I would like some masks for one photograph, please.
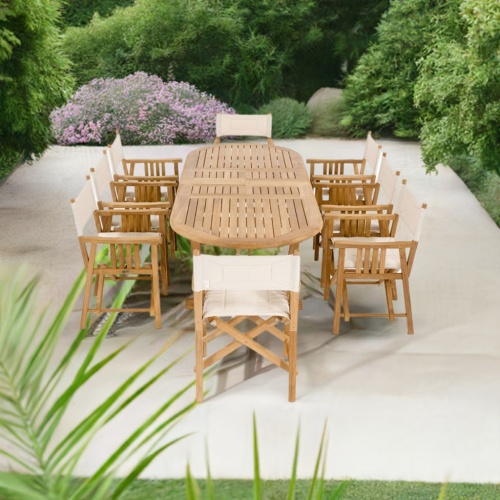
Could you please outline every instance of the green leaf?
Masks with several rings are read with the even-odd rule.
[[[297,478],[297,474],[298,458],[299,451],[300,429],[300,425],[297,431],[296,440],[295,444],[293,461],[292,472],[289,484],[288,496],[288,500],[295,500],[295,490]]]
[[[253,486],[254,496],[254,500],[261,500],[263,497],[262,488],[262,484],[260,476],[260,470],[259,455],[257,433],[257,428],[255,412],[253,414],[253,442],[254,464],[254,481]]]
[[[198,485],[196,481],[191,474],[190,467],[188,463],[186,471],[186,500],[197,500],[199,497],[199,489]]]
[[[325,443],[327,426],[327,421],[325,421],[319,449],[316,460],[313,474],[309,491],[308,496],[308,500],[312,500],[314,497],[314,493],[316,485],[316,482],[318,478],[318,474],[321,462],[324,458],[323,453],[323,448]]]

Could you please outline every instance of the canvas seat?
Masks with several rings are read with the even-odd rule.
[[[300,257],[296,255],[256,256],[222,256],[202,255],[196,249],[193,258],[193,283],[196,338],[196,400],[203,401],[203,371],[240,347],[245,345],[287,372],[289,376],[289,401],[294,401],[296,397],[296,374],[297,326],[299,302],[298,294],[300,286]],[[283,355],[278,355],[254,340],[265,331],[283,343]],[[231,338],[230,344],[208,353],[209,343],[224,333]],[[249,320],[254,327],[245,332],[238,329],[239,325]],[[284,323],[284,329],[278,328],[277,322]]]
[[[203,319],[213,316],[228,317],[238,315],[250,316],[257,315],[262,317],[277,316],[289,319],[289,307],[288,296],[286,292],[277,290],[272,291],[262,290],[255,290],[247,291],[233,290],[229,292],[222,290],[213,290],[206,298],[203,311]]]

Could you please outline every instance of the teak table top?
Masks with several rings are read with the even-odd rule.
[[[171,224],[174,231],[190,240],[195,247],[204,244],[240,249],[256,249],[290,245],[295,246],[318,233],[322,227],[322,220],[302,158],[297,152],[282,147],[260,143],[229,143],[203,147],[192,151],[187,156],[171,216]]]

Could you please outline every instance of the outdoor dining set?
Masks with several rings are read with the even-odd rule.
[[[213,144],[195,149],[186,156],[180,177],[181,158],[156,159],[125,158],[119,132],[95,168],[91,168],[82,191],[71,202],[86,273],[86,281],[80,328],[86,328],[89,313],[122,312],[145,312],[154,317],[156,328],[162,324],[160,295],[167,295],[170,282],[169,260],[175,258],[179,236],[189,240],[192,252],[193,272],[192,281],[193,297],[186,300],[186,307],[194,310],[196,398],[202,402],[204,370],[244,345],[289,373],[289,402],[296,398],[298,316],[302,305],[300,298],[300,262],[299,245],[307,240],[312,242],[315,260],[321,260],[321,286],[325,301],[334,296],[333,333],[339,334],[341,318],[347,322],[353,317],[375,316],[390,319],[405,316],[408,334],[414,333],[409,284],[409,278],[418,244],[426,205],[419,203],[398,171],[393,170],[381,148],[369,132],[362,159],[303,159],[299,153],[276,145],[272,138],[272,115],[220,115],[216,116],[216,138]],[[104,284],[123,280],[147,280],[151,282],[150,304],[145,308],[110,305]],[[386,297],[387,308],[384,312],[352,311],[348,299],[348,285],[379,285]],[[277,353],[258,342],[257,337],[266,331],[282,344],[282,353]],[[398,281],[403,295],[401,311],[395,312],[394,302],[398,297]],[[205,251],[212,247],[234,250],[233,254]],[[222,345],[218,339],[225,333],[231,341]],[[268,140],[248,142],[256,136]]]

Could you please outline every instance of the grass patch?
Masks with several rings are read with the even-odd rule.
[[[444,485],[437,483],[390,481],[353,481],[348,482],[340,498],[344,500],[437,500]],[[186,498],[186,490],[185,479],[177,480],[135,480],[121,498],[129,500],[149,500],[153,498],[167,498],[171,500],[180,500]],[[456,500],[497,500],[500,496],[500,485],[490,484],[450,483],[446,487],[445,498]],[[214,491],[216,500],[249,500],[254,499],[253,480],[214,480]],[[271,481],[263,481],[263,500],[281,500],[287,497],[289,482],[285,480],[275,480]],[[311,481],[306,480],[298,480],[296,486],[296,499],[306,499]],[[324,488],[324,498],[328,498],[342,482],[338,481],[325,481]],[[207,481],[198,481],[200,489],[200,498],[206,498],[207,486]]]

